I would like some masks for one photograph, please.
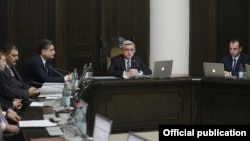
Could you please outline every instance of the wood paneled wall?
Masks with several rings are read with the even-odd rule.
[[[243,52],[250,55],[250,30],[249,26],[250,14],[250,4],[249,0],[201,0],[190,0],[190,46],[189,69],[190,75],[195,76],[203,76],[203,62],[220,62],[223,55],[229,52],[229,41],[231,37],[240,37],[243,41]]]
[[[105,46],[110,39],[118,37],[123,37],[134,41],[137,49],[137,54],[144,60],[146,64],[149,64],[149,0],[76,0],[72,1],[64,0],[10,0],[0,0],[0,43],[2,44],[11,42],[16,44],[19,49],[19,61],[17,64],[18,69],[21,69],[22,64],[36,52],[40,39],[47,38],[53,40],[56,48],[56,54],[55,65],[59,68],[71,71],[76,67],[81,72],[84,63],[91,62],[94,64],[94,71],[95,75],[101,75],[105,74],[102,65],[102,51]]]

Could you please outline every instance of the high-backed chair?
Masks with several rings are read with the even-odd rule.
[[[102,64],[101,69],[102,74],[105,75],[107,74],[107,70],[108,70],[111,63],[111,58],[117,55],[121,54],[121,48],[123,41],[127,40],[126,39],[122,37],[116,37],[118,38],[113,38],[107,41],[106,45],[105,43],[104,45],[101,52],[102,52],[101,60]]]
[[[107,59],[107,69],[108,69],[111,63],[111,58],[120,54],[121,54],[121,48],[117,46],[113,47],[112,47],[110,51],[110,56],[109,56],[105,59]]]

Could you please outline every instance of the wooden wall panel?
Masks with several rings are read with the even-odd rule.
[[[207,60],[208,62],[209,42],[209,28],[208,30],[209,24],[209,0],[204,1],[196,0],[191,0],[190,19],[190,30],[191,28],[190,35],[190,48],[189,61],[189,71],[190,75],[194,76],[196,75],[201,76],[203,73],[202,62]]]
[[[218,38],[217,57],[219,62],[222,56],[220,56],[229,52],[229,41],[231,37],[237,37],[241,38],[244,43],[243,44],[243,52],[248,53],[250,49],[249,48],[249,20],[250,13],[249,12],[249,7],[250,1],[248,0],[243,0],[239,1],[235,0],[222,0],[218,1],[218,29]]]
[[[244,0],[240,1],[236,0],[202,0],[204,1],[196,0],[190,0],[190,48],[189,67],[189,71],[190,75],[195,76],[203,76],[203,69],[202,62],[221,62],[222,56],[227,53],[229,53],[229,38],[239,36],[243,41],[243,52],[244,52],[250,55],[250,39],[250,28],[249,24],[250,16],[250,4],[249,0]]]
[[[0,3],[0,46],[7,42],[8,40],[8,35],[9,37],[8,30],[8,26],[9,28],[8,23],[8,0],[1,0]]]
[[[136,0],[108,0],[107,15],[107,35],[108,39],[110,39],[116,37],[123,37],[127,39],[131,40],[135,42],[137,51],[136,54],[142,58],[145,63],[145,64],[149,64],[149,10],[149,0],[140,1]]]
[[[94,75],[102,75],[106,73],[102,68],[101,57],[102,59],[102,49],[105,43],[107,43],[110,38],[123,36],[128,39],[135,41],[138,51],[138,55],[142,57],[147,65],[149,61],[149,0],[136,1],[128,0],[130,1],[98,0],[76,0],[72,1],[64,0],[11,0],[0,0],[0,14],[1,18],[0,27],[1,31],[0,36],[0,42],[13,42],[19,47],[20,59],[17,68],[20,69],[22,64],[33,55],[35,54],[40,40],[44,38],[47,38],[54,41],[56,50],[55,62],[57,67],[65,70],[72,71],[74,67],[78,68],[80,73],[85,62],[92,62],[94,66]]]
[[[13,4],[13,23],[12,27],[13,27],[12,31],[13,37],[13,42],[18,46],[19,50],[19,61],[17,65],[19,69],[23,63],[28,59],[35,54],[36,54],[39,43],[41,39],[46,38],[51,39],[49,40],[55,41],[55,28],[55,10],[53,7],[55,6],[55,2],[48,0],[35,0],[37,1],[30,0],[26,0],[20,1],[16,0]]]
[[[98,0],[84,0],[86,1],[78,0],[73,1],[66,1],[66,7],[65,25],[64,23],[65,31],[65,35],[64,35],[66,43],[65,58],[67,58],[66,64],[65,64],[67,68],[72,68],[76,67],[82,70],[83,65],[88,62],[92,62],[94,66],[95,74],[98,73],[100,62],[98,40],[101,37],[100,32],[101,23],[99,19],[101,19],[99,10],[97,10],[101,8],[98,6],[99,2]]]

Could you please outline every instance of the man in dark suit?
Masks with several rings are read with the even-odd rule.
[[[226,77],[235,76],[237,76],[237,72],[239,71],[239,66],[242,64],[243,67],[248,64],[249,66],[250,62],[250,57],[242,52],[242,43],[240,39],[236,38],[232,38],[230,41],[229,45],[229,49],[230,53],[223,56],[222,61],[224,64],[224,72]]]
[[[71,74],[64,76],[55,69],[52,65],[52,64],[51,60],[54,59],[55,53],[55,48],[53,42],[47,39],[43,39],[40,43],[38,50],[38,54],[34,56],[26,62],[23,68],[22,73],[23,80],[27,83],[33,86],[37,86],[37,84],[41,84],[45,82],[60,82],[71,81],[72,79],[72,74]]]
[[[19,59],[18,54],[18,48],[13,44],[7,44],[1,49],[3,49],[6,59],[6,66],[3,73],[0,74],[5,76],[5,80],[0,80],[4,82],[8,92],[8,96],[11,96],[12,99],[16,98],[27,99],[27,100],[31,97],[32,97],[36,96],[39,92],[37,88],[33,87],[30,86],[25,83],[24,82],[15,67],[16,64]]]
[[[119,55],[112,58],[111,60],[111,64],[108,70],[108,74],[111,75],[119,77],[127,78],[140,76],[145,75],[152,74],[152,72],[150,68],[145,65],[144,64],[141,58],[134,56],[134,54],[136,51],[135,45],[132,41],[126,40],[128,41],[124,41],[122,47],[121,52],[122,50],[122,54]]]
[[[13,102],[5,99],[2,97],[0,97],[0,108],[1,110],[3,106],[5,108],[3,108],[6,112],[7,110],[7,117],[16,122],[20,120],[22,118],[11,108],[20,109],[22,105],[21,104],[19,100],[13,100]],[[0,50],[0,73],[3,72],[6,64],[6,59],[4,54],[2,50]],[[1,86],[0,93],[3,94],[1,93],[6,93],[3,83],[3,81],[0,81],[0,88]],[[3,90],[2,88],[3,86]]]

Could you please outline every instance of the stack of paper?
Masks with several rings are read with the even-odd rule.
[[[64,88],[64,83],[44,83],[42,87],[40,88],[39,89],[40,93],[39,97],[60,97],[62,96],[63,86]]]

